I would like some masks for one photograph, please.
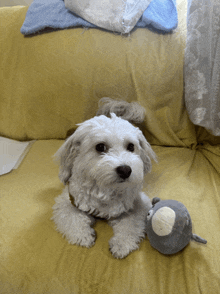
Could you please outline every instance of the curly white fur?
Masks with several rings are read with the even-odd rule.
[[[60,170],[59,175],[60,179],[64,184],[68,184],[61,195],[57,198],[54,207],[53,219],[59,231],[66,237],[69,243],[89,247],[93,246],[95,241],[95,232],[92,226],[94,225],[96,216],[107,219],[109,223],[113,228],[114,236],[109,242],[111,252],[117,258],[122,258],[128,255],[132,251],[137,249],[140,241],[145,235],[145,224],[146,216],[151,206],[150,199],[142,192],[141,192],[145,173],[149,172],[151,168],[151,158],[155,159],[155,155],[153,151],[140,130],[127,121],[112,113],[110,118],[103,115],[97,116],[80,124],[76,131],[61,147],[55,155],[60,164]],[[69,194],[73,197],[75,206],[71,203]]]
[[[96,114],[97,116],[100,115],[105,115],[109,117],[110,113],[114,113],[118,116],[133,123],[141,123],[144,121],[145,115],[145,109],[141,106],[140,106],[138,102],[131,102],[131,103],[121,100],[115,100],[108,97],[103,97],[103,98],[99,100],[99,108]]]

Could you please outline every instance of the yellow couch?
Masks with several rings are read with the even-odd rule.
[[[162,294],[216,294],[220,292],[220,138],[209,134],[202,128],[194,126],[190,121],[184,105],[183,76],[184,52],[186,36],[186,1],[178,0],[179,28],[172,34],[160,35],[145,29],[137,29],[127,37],[97,29],[76,28],[24,37],[20,32],[28,7],[0,8],[0,135],[22,141],[36,139],[31,149],[18,169],[0,177],[0,203],[1,207],[0,240],[1,247],[0,258],[0,293],[56,294],[60,293],[89,294],[137,294],[141,293]],[[146,108],[146,119],[141,127],[147,139],[151,144],[158,157],[158,164],[153,164],[152,172],[146,176],[144,189],[150,198],[173,199],[180,201],[188,208],[193,222],[193,232],[208,240],[207,245],[191,242],[183,251],[171,256],[165,256],[152,248],[147,238],[141,242],[139,249],[122,260],[113,259],[108,247],[108,241],[114,233],[105,221],[98,221],[95,227],[97,238],[95,246],[89,249],[71,245],[57,232],[51,219],[54,200],[61,192],[63,187],[58,178],[58,167],[53,162],[52,156],[63,143],[65,138],[75,130],[76,124],[94,116],[96,112],[98,99],[105,96],[139,102]]]

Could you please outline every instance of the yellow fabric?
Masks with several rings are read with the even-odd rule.
[[[64,141],[57,140],[42,140],[34,143],[30,151],[18,169],[7,175],[0,177],[1,230],[0,281],[1,294],[39,294],[44,293],[59,294],[63,293],[86,294],[123,294],[155,293],[162,294],[191,293],[195,294],[208,293],[219,293],[220,285],[220,213],[220,196],[219,191],[220,179],[215,167],[208,161],[201,150],[191,150],[187,148],[169,147],[153,147],[159,158],[159,164],[154,164],[152,171],[146,178],[146,191],[150,197],[158,196],[162,199],[173,199],[180,200],[189,210],[193,223],[193,232],[206,239],[208,243],[204,245],[192,241],[182,252],[169,257],[161,254],[151,247],[147,238],[141,242],[140,249],[132,253],[126,258],[122,260],[117,260],[113,258],[108,248],[108,241],[113,235],[112,228],[104,221],[98,221],[95,227],[97,237],[95,246],[89,249],[71,245],[56,231],[52,219],[52,207],[55,197],[61,193],[63,187],[58,178],[58,167],[52,162],[52,156]],[[216,155],[212,154],[212,162],[220,162]]]
[[[220,138],[213,137],[202,128],[196,127],[190,122],[184,106],[183,97],[183,64],[186,30],[186,0],[178,0],[179,28],[175,34],[165,35],[155,34],[145,29],[138,29],[128,37],[124,37],[96,29],[85,30],[78,28],[25,37],[19,32],[28,7],[0,8],[0,135],[20,140],[38,139],[18,169],[0,177],[0,294],[35,294],[69,294],[137,294],[141,293],[166,294],[184,294],[219,293],[220,285],[220,145]],[[191,242],[183,251],[173,256],[164,256],[151,247],[147,238],[140,244],[140,249],[122,260],[115,260],[108,249],[108,241],[114,233],[105,221],[98,221],[95,227],[97,238],[95,246],[89,249],[71,245],[57,232],[51,219],[54,200],[61,192],[63,187],[58,178],[58,167],[52,162],[52,156],[63,143],[63,139],[75,128],[75,124],[92,117],[97,109],[97,101],[104,96],[139,101],[146,109],[147,116],[142,128],[158,157],[158,164],[154,164],[151,173],[146,176],[145,192],[152,198],[156,196],[162,199],[174,199],[182,202],[189,210],[193,223],[193,232],[209,241],[206,245]]]
[[[146,109],[147,115],[144,132],[151,144],[179,146],[191,146],[196,144],[196,137],[194,128],[183,106],[183,57],[185,45],[185,6],[181,5],[179,11],[179,28],[175,34],[160,35],[145,29],[138,29],[129,36],[125,37],[97,29],[89,29],[77,28],[41,34],[30,37],[24,37],[19,31],[25,18],[27,7],[0,8],[0,28],[1,32],[0,41],[0,68],[3,69],[0,89],[1,101],[0,115],[1,119],[0,130],[0,135],[20,140],[37,139],[66,138],[68,130],[74,129],[76,124],[94,116],[97,110],[97,103],[100,98],[105,96],[127,100],[139,101]]]

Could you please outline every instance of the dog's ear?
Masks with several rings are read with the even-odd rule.
[[[77,156],[79,152],[80,144],[80,143],[77,139],[75,133],[74,134],[70,136],[67,140],[54,155],[54,161],[58,163],[60,165],[59,172],[59,178],[63,184],[66,184],[71,176],[71,170],[73,166],[74,162],[74,160]]]
[[[151,164],[151,159],[152,159],[157,162],[156,154],[155,154],[150,145],[145,138],[142,132],[140,131],[138,138],[139,139],[139,143],[141,147],[141,155],[140,155],[142,160],[144,164],[144,172],[145,174],[151,171],[152,163]]]

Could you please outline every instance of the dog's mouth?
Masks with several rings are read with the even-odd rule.
[[[121,178],[120,177],[119,182],[124,182],[130,180],[127,178]]]
[[[129,178],[121,179],[123,178],[118,178],[116,182],[117,183],[128,183],[129,182]]]
[[[124,179],[116,177],[116,178],[111,181],[110,181],[107,183],[105,183],[106,185],[107,186],[111,188],[112,188],[116,185],[120,185],[127,184],[130,182],[128,178],[126,179]]]

